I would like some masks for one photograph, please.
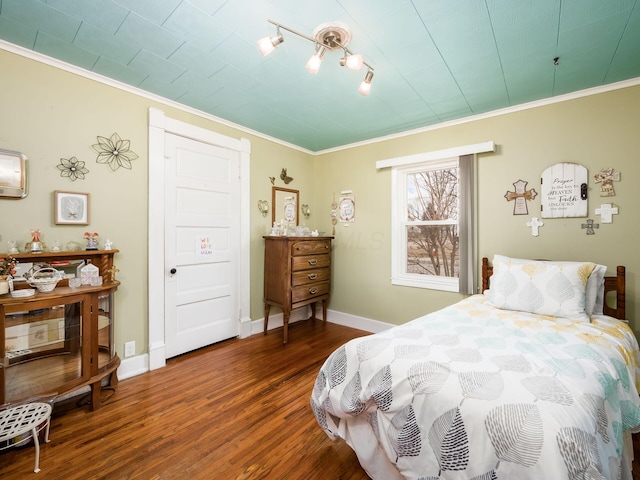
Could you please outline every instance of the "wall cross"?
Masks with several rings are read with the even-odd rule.
[[[586,234],[589,235],[593,235],[595,234],[594,227],[595,229],[599,228],[599,224],[595,224],[593,219],[587,219],[587,223],[586,224],[582,224],[582,229],[587,229]]]
[[[527,200],[532,200],[538,195],[534,188],[528,190],[526,189],[527,181],[519,180],[513,184],[516,192],[507,191],[504,196],[508,201],[515,200],[513,215],[527,215],[528,213]]]
[[[615,181],[620,181],[620,172],[614,172],[613,168],[604,168],[598,173],[594,177],[594,181],[597,183],[601,183],[601,191],[600,196],[615,196],[614,184],[612,183]]]
[[[599,208],[595,210],[596,215],[601,215],[601,223],[613,223],[613,214],[618,214],[618,208],[611,204],[602,204]]]
[[[539,234],[539,227],[544,225],[544,223],[536,217],[532,217],[531,219],[526,225],[532,229],[532,235],[534,236],[538,236]]]

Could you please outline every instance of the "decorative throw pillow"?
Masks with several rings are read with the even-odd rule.
[[[488,292],[490,303],[499,308],[574,319],[589,322],[589,315],[586,311],[586,291],[589,278],[596,267],[594,263],[564,262],[551,262],[515,259],[495,254],[493,261],[493,271]]]

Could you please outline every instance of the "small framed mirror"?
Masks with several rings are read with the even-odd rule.
[[[27,197],[27,158],[23,153],[7,150],[0,150],[0,197],[5,197],[17,199]]]
[[[272,222],[279,222],[283,220],[291,225],[298,226],[299,210],[299,191],[295,190],[276,187],[272,187]]]

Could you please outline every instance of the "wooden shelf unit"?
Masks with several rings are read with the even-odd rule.
[[[97,251],[50,252],[39,254],[22,254],[10,255],[21,262],[34,262],[43,263],[88,260],[99,268],[103,281],[101,286],[68,287],[68,279],[60,280],[53,291],[45,293],[36,292],[34,296],[15,298],[8,294],[0,295],[0,404],[18,402],[34,396],[49,394],[64,395],[86,386],[90,387],[89,404],[92,411],[100,407],[103,379],[107,378],[108,385],[114,389],[117,385],[117,368],[121,362],[115,351],[113,331],[114,327],[115,293],[120,283],[115,279],[113,258],[117,250],[96,250]],[[17,289],[30,287],[24,282],[16,282]],[[12,341],[22,347],[7,348]],[[5,258],[9,255],[0,253],[0,258]]]

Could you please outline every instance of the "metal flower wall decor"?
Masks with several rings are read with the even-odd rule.
[[[67,177],[71,180],[74,181],[78,179],[85,179],[85,175],[90,172],[85,166],[85,162],[78,160],[75,156],[68,159],[62,158],[60,160],[60,164],[57,165],[57,167],[60,171],[60,177]]]
[[[129,169],[132,169],[131,161],[137,159],[139,156],[130,150],[130,141],[121,139],[116,132],[109,138],[97,136],[98,143],[91,146],[98,155],[96,162],[102,164],[108,164],[112,171],[114,171],[121,167]]]

